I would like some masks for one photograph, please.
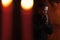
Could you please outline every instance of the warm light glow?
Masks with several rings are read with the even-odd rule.
[[[21,7],[26,10],[28,10],[32,8],[34,3],[33,0],[21,0]]]
[[[3,6],[6,7],[8,7],[12,2],[12,0],[3,0],[1,1]]]

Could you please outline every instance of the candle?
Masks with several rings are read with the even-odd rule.
[[[12,31],[12,11],[13,5],[12,4],[12,0],[1,0],[2,4],[2,40],[11,40],[12,34],[11,35]]]
[[[33,8],[32,10],[33,4],[33,0],[21,0],[21,11],[22,21],[21,19],[22,23],[22,35],[23,39],[21,40],[33,40],[32,37],[33,37],[32,34],[32,16]]]
[[[1,40],[1,26],[2,28],[1,23],[2,19],[1,21],[2,18],[1,17],[2,14],[1,9],[1,0],[0,3],[0,40]]]

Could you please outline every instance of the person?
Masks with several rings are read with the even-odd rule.
[[[51,35],[53,31],[52,27],[53,28],[51,24],[48,16],[48,11],[47,13],[48,9],[48,5],[45,5],[43,12],[44,10],[43,14],[44,12],[43,21],[44,21],[42,26],[43,26],[41,33],[41,40],[48,40],[48,36],[50,33]]]
[[[46,12],[47,14],[48,7],[46,7],[47,9],[46,10],[44,9],[46,5],[46,3],[44,2],[40,2],[39,5],[39,7],[36,14],[34,14],[34,19],[33,17],[34,21],[33,19],[34,23],[34,35],[35,39],[33,40],[48,40],[48,34],[51,34],[52,32],[52,25],[51,27],[49,22],[48,24],[48,21],[46,20],[48,20],[45,14]],[[48,28],[48,26],[49,26],[49,27]],[[47,32],[47,30],[48,30],[48,31]]]

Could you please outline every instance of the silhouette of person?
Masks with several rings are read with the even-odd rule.
[[[35,40],[48,40],[48,35],[49,33],[52,33],[51,26],[49,27],[47,25],[48,25],[48,18],[47,15],[44,14],[47,13],[48,7],[45,2],[40,2],[40,4],[39,4],[39,8],[37,8],[38,9],[36,14],[34,14],[34,30],[35,30],[34,36],[35,35]],[[46,7],[45,7],[46,6]],[[49,29],[48,28],[49,28]],[[47,31],[48,30],[48,31]],[[50,32],[51,31],[51,32]]]

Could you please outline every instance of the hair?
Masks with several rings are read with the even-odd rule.
[[[46,1],[42,0],[44,1],[40,1],[39,4],[39,9],[40,7],[42,11],[44,8],[47,4],[46,5]]]

